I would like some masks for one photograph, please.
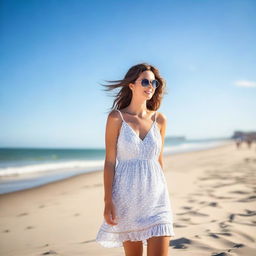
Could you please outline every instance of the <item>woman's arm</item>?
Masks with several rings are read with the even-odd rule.
[[[104,199],[105,203],[111,202],[112,200],[112,187],[113,179],[115,171],[116,159],[116,145],[120,127],[120,118],[118,117],[119,113],[114,110],[109,113],[107,120],[105,135],[105,146],[106,150],[104,168]]]
[[[167,119],[165,115],[159,112],[158,111],[157,119],[157,123],[159,123],[160,127],[160,131],[162,139],[162,146],[158,161],[159,161],[160,165],[161,165],[162,169],[164,169],[163,162],[163,151],[165,138],[166,128]]]

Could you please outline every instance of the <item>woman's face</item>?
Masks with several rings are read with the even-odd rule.
[[[144,97],[146,100],[150,99],[153,95],[155,91],[155,89],[150,82],[150,85],[147,87],[143,87],[141,84],[141,80],[143,79],[147,79],[150,81],[154,80],[155,78],[155,76],[153,72],[149,70],[145,70],[147,71],[142,72],[138,78],[136,80],[134,84],[130,84],[130,87],[133,92],[133,94],[140,97]]]

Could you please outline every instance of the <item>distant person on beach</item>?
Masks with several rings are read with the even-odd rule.
[[[242,142],[242,138],[240,137],[238,138],[236,138],[236,145],[237,149],[239,149]]]
[[[250,149],[254,140],[254,137],[249,134],[250,135],[244,135],[240,137],[237,137],[235,140],[236,146],[238,150],[241,146],[241,145],[243,142],[247,144],[248,148]]]
[[[245,138],[247,139],[245,140],[247,144],[248,148],[252,148],[251,147],[253,140],[249,135]]]
[[[98,231],[96,241],[103,246],[110,248],[124,246],[125,256],[143,256],[143,244],[147,246],[147,255],[168,256],[170,237],[175,236],[173,225],[172,209],[169,198],[168,188],[163,169],[163,150],[167,118],[163,114],[157,111],[160,107],[165,87],[165,81],[160,75],[157,68],[146,63],[142,63],[131,67],[122,80],[110,81],[115,83],[107,86],[109,90],[120,88],[107,119],[106,128],[106,154],[104,168],[104,201],[105,205],[103,222]]]

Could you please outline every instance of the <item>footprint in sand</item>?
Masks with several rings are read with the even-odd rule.
[[[228,250],[228,252],[232,252],[230,251],[233,250],[233,248],[241,248],[244,247],[244,244],[236,244],[233,246],[234,247]]]
[[[207,205],[214,207],[217,207],[218,205],[218,203],[216,202],[211,202]]]
[[[46,255],[53,254],[57,254],[57,252],[53,250],[49,250],[49,251],[43,253],[40,255]]]
[[[237,200],[237,202],[251,202],[256,201],[256,195],[252,196],[250,196],[243,199]]]
[[[207,235],[213,238],[219,238],[219,236],[214,233],[210,233]]]
[[[201,212],[194,210],[190,210],[192,211],[189,211],[181,213],[177,213],[176,215],[183,215],[187,214],[191,215],[196,216],[208,217],[210,215],[203,213],[199,213]]]
[[[227,228],[231,226],[231,225],[225,223],[227,222],[223,221],[219,223],[219,227],[223,230],[221,231],[227,231]]]
[[[84,243],[89,243],[97,241],[94,239],[92,240],[88,240],[80,242],[83,244]]]
[[[218,253],[214,254],[216,253],[212,254],[212,256],[227,256],[231,255],[226,253],[227,252],[220,252],[222,253]]]
[[[175,228],[180,228],[187,227],[187,226],[175,223],[173,224]]]
[[[189,206],[183,206],[182,208],[186,210],[191,210],[193,208]]]
[[[217,196],[212,193],[209,193],[209,196],[214,198],[215,199],[236,199],[234,197],[230,197],[226,196],[227,197],[223,196]]]
[[[191,240],[190,240],[186,238],[182,237],[183,238],[175,239],[174,239],[170,241],[170,245],[175,249],[185,249],[189,247],[186,245],[191,244]]]
[[[235,217],[235,214],[230,214],[229,217],[228,221],[230,222],[234,222],[233,221]]]
[[[237,190],[228,192],[229,193],[242,194],[249,194],[249,192]]]
[[[244,247],[244,244],[235,244],[233,247],[233,248],[228,249],[228,252],[230,252],[235,249],[237,248],[241,248]],[[227,256],[231,255],[225,252],[220,252],[222,253],[215,253],[211,255],[213,256]]]
[[[189,203],[193,203],[197,201],[198,200],[193,199],[189,199],[188,201]]]
[[[228,232],[214,232],[216,233],[210,232],[208,235],[211,237],[215,238],[219,238],[219,236],[232,236],[232,234]]]
[[[255,221],[250,217],[254,217],[256,215],[256,211],[246,210],[245,209],[246,213],[239,213],[233,214],[229,217],[231,218],[232,217],[234,218],[229,222],[234,222],[239,224],[251,226],[256,226],[256,221]],[[235,218],[232,216],[236,216]]]
[[[33,229],[35,227],[33,226],[27,226],[26,229]]]
[[[190,218],[179,218],[179,221],[183,221],[188,222],[192,219]]]
[[[204,205],[212,206],[213,207],[217,207],[218,205],[218,203],[213,201],[214,202],[200,201],[199,204]]]
[[[229,183],[219,183],[216,185],[212,187],[215,188],[219,188],[227,186],[232,186],[240,183],[236,182],[231,182]]]
[[[246,213],[244,213],[246,214],[242,213],[236,215],[243,216],[247,217],[254,216],[256,215],[256,211],[245,209]]]
[[[228,221],[231,222],[233,222],[235,220],[235,216],[245,217],[249,217],[254,216],[256,215],[256,211],[245,209],[245,212],[247,213],[242,213],[230,214],[229,217]],[[255,226],[255,222],[253,221],[249,223],[251,224],[249,225],[251,225]],[[238,222],[242,224],[244,223]],[[242,219],[241,217],[240,220]],[[244,224],[246,224],[245,222]]]
[[[19,217],[29,215],[29,213],[25,212],[23,213],[21,213],[16,216]]]

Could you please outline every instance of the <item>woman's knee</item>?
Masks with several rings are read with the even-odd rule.
[[[152,237],[148,239],[147,240],[147,256],[156,256],[154,255],[163,256],[167,256],[169,253],[169,248],[170,236],[159,236],[155,237]]]
[[[143,245],[142,241],[125,241],[124,243],[123,241],[123,245],[125,252],[125,256],[142,256],[143,254]]]

